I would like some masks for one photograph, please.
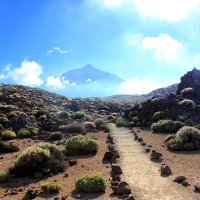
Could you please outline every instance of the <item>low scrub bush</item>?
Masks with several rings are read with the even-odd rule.
[[[4,140],[11,140],[16,138],[16,133],[10,130],[7,130],[1,133],[1,139]]]
[[[67,111],[63,111],[59,113],[59,117],[63,119],[67,119],[69,117],[69,113]]]
[[[196,150],[200,150],[200,130],[197,129],[193,127],[187,126],[185,126],[179,130],[174,137],[169,138],[165,140],[165,143],[168,148],[172,150],[183,150],[187,151]]]
[[[35,126],[28,126],[27,129],[30,133],[31,136],[34,136],[39,134],[39,128]]]
[[[0,142],[0,153],[4,153],[15,152],[19,151],[19,147],[11,142]]]
[[[61,190],[61,186],[62,185],[58,184],[45,183],[41,185],[41,189],[45,192],[52,193],[57,193]]]
[[[65,167],[62,159],[62,155],[61,151],[57,148],[57,146],[52,144],[46,143],[41,143],[35,146],[31,147],[30,147],[23,152],[18,158],[13,168],[9,169],[11,173],[19,176],[33,176],[37,173],[47,174],[50,173],[57,173],[63,171]]]
[[[76,189],[78,192],[89,193],[96,193],[105,192],[107,185],[105,179],[101,176],[96,175],[92,176],[84,176],[78,179],[76,182],[75,187],[76,185]]]
[[[181,91],[181,95],[184,96],[186,96],[194,94],[194,92],[195,92],[193,88],[189,87],[187,88],[186,88]]]
[[[178,131],[183,125],[182,123],[178,121],[166,120],[159,120],[159,121],[152,124],[151,129],[156,133],[174,133]]]
[[[88,154],[92,153],[92,154],[97,152],[99,147],[99,142],[97,140],[90,138],[86,136],[80,135],[76,135],[78,136],[73,136],[69,138],[66,142],[66,150],[68,154]]]
[[[180,102],[179,103],[180,106],[190,107],[194,107],[196,105],[195,102],[189,99],[185,99]]]
[[[152,120],[155,122],[160,121],[158,120],[164,119],[165,115],[166,114],[162,111],[157,111],[159,112],[155,112],[153,115]]]
[[[77,133],[86,133],[85,127],[81,124],[77,123],[73,122],[75,123],[72,123],[67,125],[63,125],[59,127],[60,128],[58,129],[64,133],[72,133],[70,134]]]
[[[49,141],[53,141],[60,140],[63,138],[63,133],[59,132],[53,132],[49,135],[48,139]]]
[[[87,132],[88,130],[90,132],[91,131],[95,131],[96,129],[96,125],[92,122],[86,122],[85,121],[84,126]]]
[[[106,121],[101,118],[97,118],[99,119],[96,119],[94,123],[95,123],[97,131],[98,130],[102,130],[102,125],[103,127],[107,124]]]
[[[23,128],[19,130],[17,136],[20,138],[26,138],[30,137],[30,133],[27,129]]]
[[[127,124],[126,120],[120,117],[120,118],[117,119],[116,124],[117,127],[125,127]]]
[[[9,121],[7,117],[0,117],[0,124],[4,125],[3,126],[7,124]]]
[[[10,177],[10,176],[9,172],[5,171],[0,171],[0,183],[3,183],[8,181]]]
[[[75,113],[75,119],[83,119],[87,116],[86,115],[83,111],[78,111],[76,112]]]

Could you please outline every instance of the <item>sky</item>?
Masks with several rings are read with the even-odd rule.
[[[125,80],[119,88],[118,94],[140,94],[149,92],[157,88],[166,86],[179,82],[181,76],[195,67],[200,69],[200,0],[98,0],[20,0],[16,1],[10,0],[0,0],[0,82],[5,83],[19,84],[36,87],[57,88],[61,89],[67,86],[67,81],[54,77],[72,69],[85,66],[86,64],[90,64],[98,68],[115,74]]]

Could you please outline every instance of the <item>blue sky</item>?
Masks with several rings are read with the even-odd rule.
[[[64,83],[60,80],[53,77],[74,68],[81,67],[89,63],[96,67],[116,74],[126,81],[119,87],[119,93],[126,93],[131,94],[148,92],[158,87],[166,86],[179,81],[180,76],[194,67],[200,68],[199,64],[200,60],[200,24],[199,20],[200,16],[200,0],[114,0],[24,0],[13,1],[11,0],[0,0],[0,53],[1,57],[0,62],[0,82],[5,83],[9,83],[22,84],[30,86],[42,87],[42,85],[53,86],[60,88],[64,88]]]

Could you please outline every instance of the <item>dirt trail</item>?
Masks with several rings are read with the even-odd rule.
[[[195,193],[191,191],[191,189],[182,186],[172,181],[174,177],[173,176],[167,177],[161,177],[159,171],[160,167],[160,163],[155,163],[151,161],[149,154],[145,154],[142,146],[141,146],[135,141],[134,141],[132,133],[128,129],[124,128],[116,128],[114,124],[110,124],[111,133],[114,139],[117,148],[120,154],[120,159],[119,161],[123,171],[123,179],[129,183],[132,189],[132,192],[136,200],[200,200],[200,194]]]

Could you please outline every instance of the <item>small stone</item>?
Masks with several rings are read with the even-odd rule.
[[[55,198],[54,196],[54,200],[59,200],[60,199],[57,195]]]
[[[131,190],[128,184],[129,183],[124,182],[120,182],[118,186],[119,188],[119,194],[131,194]]]
[[[10,195],[14,195],[18,194],[18,192],[14,190],[10,192]]]
[[[64,175],[64,178],[67,178],[69,176],[66,172]]]
[[[150,152],[150,148],[145,148],[145,153],[149,153]]]
[[[77,160],[69,160],[68,162],[70,166],[78,165],[77,164]]]
[[[79,194],[76,194],[76,198],[79,199],[83,197]]]
[[[119,194],[119,190],[118,186],[111,186],[111,188],[115,194]]]
[[[200,192],[200,182],[199,182],[194,186],[195,188],[195,192]]]
[[[143,142],[143,139],[142,138],[138,138],[138,142]]]
[[[153,149],[150,157],[151,160],[160,160],[160,159],[162,156],[162,154],[158,152],[157,152],[154,150]]]
[[[168,176],[172,174],[172,172],[169,166],[165,164],[162,164],[160,169],[161,175],[167,175]]]
[[[112,181],[121,181],[121,179],[119,175],[113,175],[112,177]]]
[[[135,200],[133,196],[130,194],[127,198],[123,199],[126,200]]]
[[[119,185],[119,181],[112,181],[111,184],[113,186],[118,186]]]
[[[123,173],[121,167],[117,164],[112,164],[111,167],[112,167],[112,171],[114,174],[118,174],[119,175]]]
[[[186,177],[184,176],[178,176],[172,181],[179,183],[182,183],[185,179],[186,181]]]
[[[181,183],[183,184],[181,185],[186,187],[190,185],[188,182],[188,181],[185,180]]]
[[[66,200],[68,196],[66,195],[64,196],[63,197],[62,195],[61,200]]]

